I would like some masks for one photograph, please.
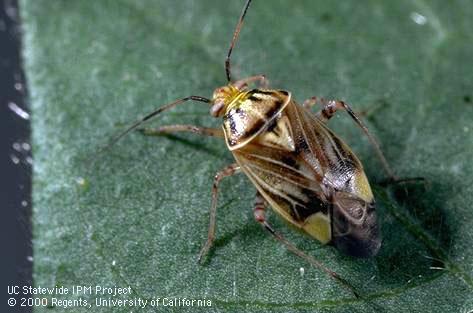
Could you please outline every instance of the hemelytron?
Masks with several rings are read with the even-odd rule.
[[[352,288],[344,279],[315,259],[301,251],[288,241],[269,224],[265,217],[266,206],[270,206],[287,222],[324,244],[331,244],[341,251],[351,256],[368,257],[376,255],[381,245],[381,241],[375,208],[375,201],[361,162],[344,142],[326,126],[326,122],[339,110],[345,110],[369,138],[390,177],[394,177],[376,141],[361,120],[347,104],[341,101],[327,101],[313,97],[298,105],[289,91],[270,89],[264,75],[258,75],[233,81],[231,74],[231,54],[237,40],[251,0],[247,0],[235,29],[225,62],[227,85],[215,89],[211,98],[199,96],[189,96],[160,107],[136,122],[112,140],[111,145],[131,131],[162,112],[191,100],[209,104],[211,116],[223,119],[222,128],[209,128],[190,125],[169,125],[156,128],[139,128],[142,133],[150,136],[176,132],[190,132],[202,135],[222,138],[235,159],[235,163],[229,165],[215,175],[212,191],[208,237],[199,255],[199,260],[203,259],[211,247],[215,238],[218,185],[223,178],[239,173],[244,173],[256,188],[256,196],[253,209],[255,220],[292,252],[324,271],[347,287]],[[317,114],[308,110],[318,102],[322,108]],[[249,87],[256,84],[256,88]]]

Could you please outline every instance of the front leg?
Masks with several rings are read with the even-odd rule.
[[[233,83],[234,87],[240,90],[246,87],[249,83],[257,81],[259,82],[259,87],[263,88],[264,89],[268,88],[269,84],[267,79],[265,75],[255,75],[257,76],[246,77],[248,78],[241,79]]]
[[[165,134],[173,133],[178,132],[189,132],[204,136],[208,136],[215,137],[224,138],[223,130],[215,128],[202,127],[191,125],[183,125],[178,124],[174,125],[169,125],[163,126],[156,128],[141,128],[137,129],[144,135],[149,136],[159,136]]]

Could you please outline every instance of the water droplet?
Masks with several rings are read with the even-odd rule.
[[[18,91],[21,91],[23,89],[23,85],[22,84],[17,82],[17,83],[14,84],[14,88]]]
[[[10,110],[11,110],[20,117],[26,120],[28,120],[30,116],[28,112],[27,112],[21,108],[16,104],[13,102],[8,102],[8,106]]]
[[[17,9],[13,6],[14,5],[8,4],[4,6],[5,12],[9,18],[15,21],[16,21],[18,14]]]
[[[12,146],[14,150],[19,151],[21,150],[21,146],[20,143],[16,142],[12,144]]]
[[[28,151],[32,148],[31,147],[29,143],[25,142],[21,144],[21,147],[24,149],[22,150]]]
[[[22,200],[24,201],[21,201],[21,205],[24,207],[25,207],[29,204],[28,203],[26,200]]]
[[[75,179],[76,182],[79,186],[80,187],[84,190],[88,190],[89,186],[89,182],[85,179],[81,177],[79,177]]]
[[[10,155],[10,157],[13,163],[15,164],[19,164],[20,160],[16,155]]]
[[[112,266],[115,266],[116,265],[116,261],[114,259],[112,262]]]
[[[33,160],[32,157],[28,156],[27,155],[26,159],[25,159],[28,164],[32,165],[33,164]]]
[[[127,72],[125,72],[122,76],[122,80],[125,81],[129,81],[131,79],[131,75]]]
[[[33,256],[27,256],[27,260],[30,262],[33,262]]]
[[[301,277],[304,276],[305,272],[305,269],[303,267],[299,267],[301,268],[299,269]]]
[[[410,15],[410,17],[416,24],[421,25],[425,25],[427,22],[427,18],[423,15],[420,14],[416,12],[412,12]]]

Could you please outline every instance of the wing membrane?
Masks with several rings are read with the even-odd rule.
[[[317,179],[317,175],[303,159],[298,154],[254,144],[247,144],[246,146],[234,152],[235,158],[245,172],[265,198],[273,207],[279,213],[288,220],[299,226],[304,222],[305,218],[319,211],[327,213],[327,209],[320,199],[325,199],[323,192]]]
[[[373,198],[361,163],[349,147],[316,117],[304,108],[295,105],[288,108],[288,113],[291,117],[293,128],[294,136],[301,138],[298,143],[303,159],[317,170],[321,177],[321,181],[325,184],[333,188],[334,191],[341,191],[351,193],[368,202]]]

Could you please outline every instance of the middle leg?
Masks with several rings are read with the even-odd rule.
[[[240,168],[238,164],[234,163],[229,165],[215,175],[212,190],[212,199],[210,211],[210,215],[208,231],[208,236],[206,241],[199,254],[198,258],[198,262],[201,262],[208,252],[212,246],[214,241],[215,236],[216,222],[216,214],[218,194],[218,185],[221,180],[226,177],[231,176],[239,172]]]

